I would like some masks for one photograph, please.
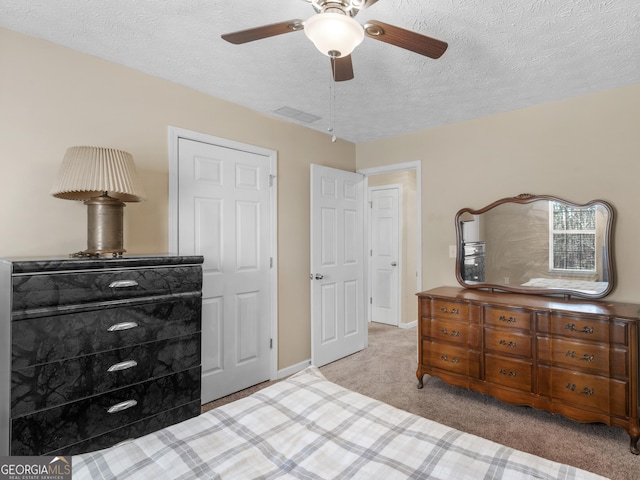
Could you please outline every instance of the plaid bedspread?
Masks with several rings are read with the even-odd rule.
[[[325,379],[316,367],[310,368],[245,398],[128,443],[108,449],[72,457],[73,479],[171,479],[319,479],[437,479],[450,480],[509,479],[603,479],[597,475],[515,450],[414,415],[341,387]]]

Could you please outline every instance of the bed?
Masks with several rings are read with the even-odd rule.
[[[532,278],[532,279],[522,284],[522,286],[526,286],[549,289],[554,289],[571,290],[589,294],[596,294],[601,293],[606,290],[609,285],[609,282],[600,282],[584,280],[547,278]]]
[[[372,479],[442,479],[446,480],[511,479],[600,479],[604,477],[516,450],[414,415],[329,382],[316,367],[312,366],[284,380],[267,387],[249,396],[151,434],[111,448],[72,457],[73,480],[92,479],[241,479],[268,478],[341,479],[351,478]]]

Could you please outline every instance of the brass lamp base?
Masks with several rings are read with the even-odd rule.
[[[111,254],[114,256],[120,256],[126,251],[123,247],[123,210],[125,203],[115,198],[108,196],[106,193],[100,196],[89,199],[84,202],[88,207],[87,226],[87,249],[81,253],[81,256],[98,256],[106,254]]]

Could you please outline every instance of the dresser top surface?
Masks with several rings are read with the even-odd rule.
[[[613,316],[623,318],[640,320],[640,305],[602,300],[569,299],[558,297],[497,292],[477,289],[468,289],[456,287],[440,287],[417,293],[417,297],[430,297],[451,300],[465,301],[489,305],[497,305],[507,307],[537,309],[541,310]]]
[[[198,255],[183,255],[155,254],[153,255],[127,255],[120,257],[87,257],[75,258],[60,256],[26,257],[9,257],[0,259],[3,264],[8,267],[13,274],[61,271],[88,270],[114,268],[129,268],[153,266],[164,266],[198,264],[203,264],[203,257]]]

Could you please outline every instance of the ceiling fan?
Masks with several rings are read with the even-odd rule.
[[[359,11],[375,4],[379,0],[304,0],[312,5],[316,13],[306,21],[295,19],[221,35],[223,39],[234,44],[241,44],[282,34],[303,30],[307,36],[322,53],[330,57],[334,81],[345,81],[354,78],[351,54],[355,47],[361,43],[365,36],[435,59],[440,58],[448,47],[448,43],[415,32],[374,20],[368,21],[363,26],[353,19]]]

